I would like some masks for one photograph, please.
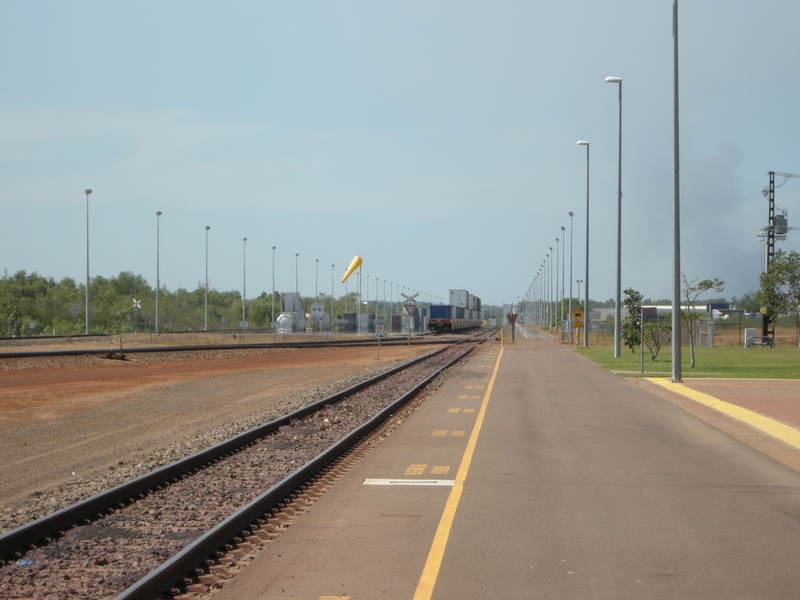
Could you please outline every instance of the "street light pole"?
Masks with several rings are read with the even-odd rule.
[[[589,193],[590,189],[589,185],[590,169],[590,142],[583,140],[577,142],[577,145],[582,145],[586,147],[586,220],[585,265],[585,283],[584,322],[583,335],[584,339],[583,346],[588,349],[589,329],[588,325],[589,319],[588,313],[589,309],[588,303],[589,295],[589,234],[590,230],[589,225],[589,201],[590,197]],[[580,291],[577,296],[580,297]]]
[[[678,38],[678,0],[674,0],[673,21],[674,43],[674,83],[673,87],[674,115],[674,141],[673,190],[674,194],[673,205],[673,283],[672,306],[672,329],[673,333],[672,354],[672,383],[682,382],[681,346],[680,291],[680,193],[679,146],[679,83]]]
[[[564,317],[564,307],[565,285],[565,281],[564,277],[565,273],[565,227],[561,225],[562,235],[561,270],[561,298],[560,307],[562,327],[563,327]]]
[[[205,240],[206,244],[205,261],[205,328],[204,326],[205,331],[208,331],[208,292],[209,288],[208,281],[208,233],[210,229],[210,226],[206,226],[205,229],[206,233]]]
[[[315,264],[315,298],[317,301],[319,297],[318,288],[318,273],[319,259],[316,259]]]
[[[572,314],[573,310],[572,308],[573,290],[572,286],[573,280],[573,212],[569,211],[570,223],[570,268],[569,272],[570,290],[569,309],[568,319],[570,323],[570,339],[572,343],[574,343],[572,321]]]
[[[299,294],[299,253],[296,253],[296,294]]]
[[[329,329],[332,334],[333,330],[334,306],[334,270],[335,264],[330,265],[332,269],[331,280],[331,307],[330,318]]]
[[[90,327],[89,322],[90,318],[89,301],[90,294],[89,291],[90,282],[89,267],[89,196],[92,192],[91,188],[85,190],[86,198],[86,247],[87,248],[86,255],[86,283],[85,306],[85,332],[88,336],[90,332]]]
[[[246,236],[243,240],[243,283],[242,306],[242,321],[245,321],[246,315],[245,305],[246,297],[246,245],[247,239]]]
[[[617,266],[615,312],[615,325],[614,358],[620,358],[621,354],[621,241],[622,197],[622,83],[622,78],[618,77],[606,77],[605,82],[619,84],[619,114],[618,157],[618,183],[617,240]]]
[[[272,299],[271,306],[272,304],[271,313],[271,323],[275,322],[274,312],[275,276],[275,254],[276,246],[272,246]]]
[[[155,331],[157,334],[161,331],[159,327],[160,321],[159,303],[160,289],[160,217],[162,213],[161,211],[156,211],[157,219],[157,278],[156,301]]]

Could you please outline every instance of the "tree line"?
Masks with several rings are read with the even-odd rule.
[[[13,275],[0,280],[0,337],[40,335],[70,335],[85,333],[85,284],[68,277],[58,280],[19,270]],[[129,333],[135,331],[153,331],[155,322],[156,290],[141,276],[125,270],[115,277],[97,276],[91,279],[89,288],[90,320],[90,333]],[[179,288],[173,291],[162,286],[158,294],[160,330],[164,332],[199,331],[205,328],[205,287],[200,282],[194,290]],[[242,296],[240,292],[208,289],[208,329],[237,329],[242,318]],[[281,307],[280,294],[263,293],[244,302],[245,316],[250,328],[269,328],[272,319],[278,315]],[[357,293],[352,292],[333,299],[334,318],[342,318],[344,313],[356,313]],[[331,296],[321,293],[319,297],[301,297],[301,309],[310,314],[313,302],[323,303],[325,312],[330,312]],[[398,314],[402,307],[396,302],[392,305],[387,302],[386,315]],[[362,303],[362,313],[375,313],[375,299],[367,305]],[[378,314],[383,317],[384,305],[378,302]],[[139,300],[140,309],[134,307],[134,300]]]

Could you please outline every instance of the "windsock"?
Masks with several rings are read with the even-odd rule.
[[[363,263],[361,256],[355,256],[351,262],[341,281],[343,284],[347,280],[352,273]]]

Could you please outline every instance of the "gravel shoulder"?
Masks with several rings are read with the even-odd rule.
[[[7,530],[221,441],[349,386],[411,357],[430,352],[431,348],[397,346],[381,348],[381,361],[375,359],[375,348],[336,348],[301,350],[239,350],[208,353],[137,355],[125,362],[89,357],[50,358],[46,364],[29,359],[7,359],[0,361],[0,491],[0,531]]]

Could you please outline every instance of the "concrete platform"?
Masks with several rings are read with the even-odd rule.
[[[455,600],[469,598],[787,598],[800,596],[800,562],[795,556],[800,537],[800,473],[750,447],[647,388],[614,375],[546,338],[517,337],[517,345],[484,347],[408,419],[321,498],[249,566],[217,594],[219,599],[276,598],[307,599],[379,598]]]

